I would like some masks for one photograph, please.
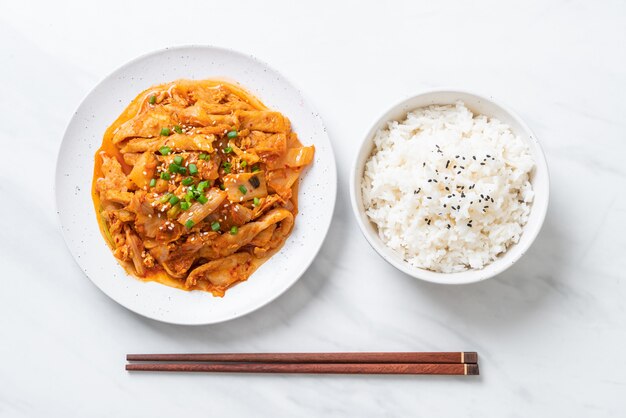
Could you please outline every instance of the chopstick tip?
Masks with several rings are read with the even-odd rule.
[[[479,369],[478,364],[467,364],[466,375],[479,375]]]
[[[463,352],[463,362],[466,363],[474,364],[478,363],[478,357],[477,352]]]

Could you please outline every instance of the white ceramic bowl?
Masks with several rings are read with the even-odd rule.
[[[350,182],[350,191],[353,210],[359,225],[365,237],[373,248],[390,264],[407,274],[419,279],[442,284],[463,284],[481,281],[497,275],[507,269],[523,256],[538,235],[544,221],[547,210],[549,197],[549,181],[548,170],[544,154],[535,136],[525,123],[509,109],[492,99],[464,91],[452,90],[436,90],[420,93],[393,106],[372,125],[366,135],[352,167]],[[511,127],[528,145],[536,164],[531,176],[531,182],[535,195],[528,222],[524,227],[522,235],[518,243],[512,246],[492,263],[479,270],[471,270],[455,273],[439,273],[415,267],[406,262],[401,255],[385,245],[379,237],[376,225],[370,221],[365,212],[362,200],[361,186],[365,163],[374,148],[373,137],[380,128],[384,128],[389,121],[404,119],[409,111],[425,106],[436,104],[453,104],[460,100],[463,101],[468,108],[475,113],[497,118]]]
[[[218,323],[247,314],[271,302],[298,280],[314,259],[322,244],[331,222],[336,196],[336,168],[331,144],[322,121],[317,112],[309,107],[301,93],[280,74],[256,58],[230,50],[208,46],[181,46],[153,52],[135,59],[115,71],[94,88],[79,106],[68,126],[58,156],[55,187],[57,208],[64,238],[75,259],[87,276],[105,293],[120,304],[137,313],[163,322],[191,325]],[[208,292],[197,291],[187,292],[153,282],[143,282],[128,275],[113,256],[99,230],[91,197],[91,186],[95,152],[101,144],[103,133],[137,94],[150,86],[182,78],[197,79],[214,78],[229,79],[247,89],[269,107],[278,110],[287,116],[304,144],[315,144],[315,162],[302,174],[299,192],[299,214],[291,234],[280,251],[263,264],[248,280],[232,287],[223,298],[214,297]]]

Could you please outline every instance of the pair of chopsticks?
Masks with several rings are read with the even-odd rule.
[[[479,375],[477,352],[357,352],[353,353],[223,353],[201,354],[127,354],[126,370],[131,371],[201,372],[233,373],[295,373],[318,374],[392,374],[437,375]]]

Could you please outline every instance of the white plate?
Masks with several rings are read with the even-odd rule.
[[[225,49],[206,46],[187,46],[157,51],[133,60],[111,74],[93,89],[79,106],[68,126],[59,151],[56,174],[56,201],[64,238],[75,259],[85,273],[103,292],[122,305],[139,314],[160,321],[179,324],[209,324],[229,320],[249,313],[272,301],[299,279],[318,253],[330,225],[336,198],[336,168],[332,148],[321,119],[306,103],[301,93],[277,72],[255,58]],[[114,258],[99,230],[90,194],[95,152],[100,146],[105,131],[137,94],[150,86],[181,78],[196,79],[221,78],[237,82],[271,108],[279,111],[290,119],[294,130],[305,145],[313,144],[316,148],[314,163],[302,174],[299,195],[299,213],[292,233],[281,250],[257,270],[248,280],[229,289],[224,298],[213,297],[210,293],[198,291],[187,292],[152,282],[142,282],[128,275]]]

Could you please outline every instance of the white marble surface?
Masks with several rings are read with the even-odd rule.
[[[34,2],[7,0],[0,3],[1,144],[5,159],[0,167],[2,290],[0,294],[0,413],[1,417],[322,416],[622,417],[626,415],[626,165],[626,28],[626,4],[622,1],[433,2],[399,1],[394,8],[379,2],[165,2]],[[113,303],[83,276],[62,241],[55,213],[52,188],[56,154],[65,126],[81,99],[97,81],[130,58],[164,46],[192,43],[221,45],[254,54],[281,71],[306,93],[326,122],[338,158],[339,194],[333,226],[319,257],[302,279],[274,303],[244,318],[215,326],[185,327],[161,324],[138,316]],[[542,140],[552,175],[552,200],[544,228],[530,252],[513,268],[489,282],[461,287],[446,287],[421,283],[394,270],[373,252],[360,234],[351,213],[347,191],[348,168],[364,130],[389,103],[426,87],[456,86],[499,98],[519,112]],[[122,369],[127,352],[280,351],[415,350],[478,350],[483,374],[479,378],[129,374]]]

